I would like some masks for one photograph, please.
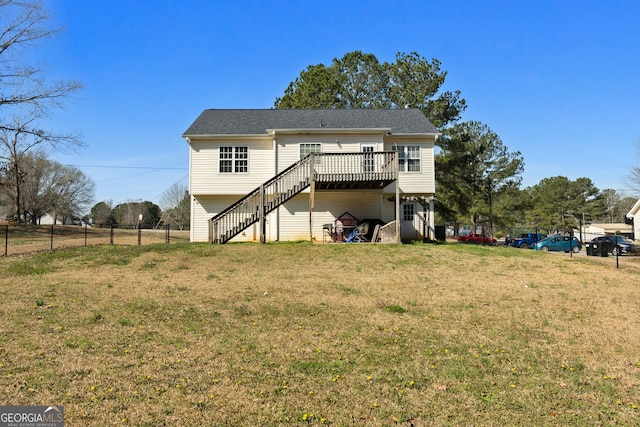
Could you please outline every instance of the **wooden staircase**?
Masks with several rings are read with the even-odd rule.
[[[312,179],[310,166],[312,162],[313,155],[309,155],[294,164],[269,180],[209,220],[210,239],[212,243],[221,244],[227,242],[251,225],[260,222],[260,228],[264,231],[264,219],[266,215],[310,186]],[[265,236],[263,231],[260,236]]]

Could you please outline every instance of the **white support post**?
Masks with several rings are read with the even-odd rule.
[[[311,153],[310,160],[309,170],[310,175],[309,176],[310,188],[309,211],[309,224],[310,242],[313,242],[313,214],[314,204],[315,188],[314,173],[315,157],[315,153]]]
[[[401,230],[400,221],[401,221],[400,214],[400,198],[399,175],[399,157],[397,151],[396,153],[394,164],[396,178],[395,183],[396,183],[395,188],[395,200],[396,222],[396,243],[401,243],[401,238],[400,234]]]
[[[260,185],[259,208],[259,227],[260,243],[266,243],[265,228],[265,220],[264,216],[265,212],[265,204],[264,185]]]
[[[434,208],[434,199],[433,196],[429,202],[429,237],[434,240],[435,240],[435,229]]]

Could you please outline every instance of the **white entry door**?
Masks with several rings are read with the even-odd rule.
[[[402,239],[416,239],[418,235],[418,231],[415,226],[416,222],[416,206],[414,202],[401,203],[401,231],[400,229]]]

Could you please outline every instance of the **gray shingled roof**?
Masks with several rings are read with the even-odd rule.
[[[311,129],[315,128],[336,129],[369,129],[390,128],[392,134],[431,134],[439,132],[428,120],[419,109],[412,109],[407,109],[209,109],[204,111],[183,134],[184,137],[203,135],[266,135],[268,129],[286,130],[291,129]]]

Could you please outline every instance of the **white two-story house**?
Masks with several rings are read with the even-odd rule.
[[[439,133],[418,109],[303,109],[289,110],[267,109],[211,109],[204,111],[182,135],[189,145],[189,191],[191,198],[191,241],[207,241],[217,243],[229,241],[272,241],[303,240],[322,241],[328,224],[332,224],[345,213],[360,220],[375,219],[388,223],[398,219],[396,227],[402,239],[434,238],[433,200],[435,189],[434,160],[434,145]]]

